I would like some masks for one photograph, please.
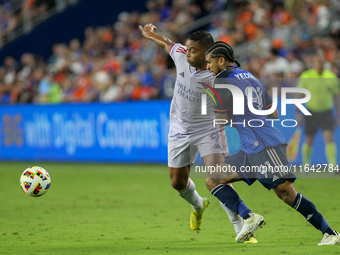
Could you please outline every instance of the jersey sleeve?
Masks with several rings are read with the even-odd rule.
[[[187,50],[186,46],[183,45],[179,43],[173,43],[171,47],[169,53],[170,56],[173,60],[175,64],[179,62],[180,57],[186,56]]]
[[[216,103],[214,110],[215,113],[228,113],[228,111],[230,111],[233,102],[232,101],[233,99],[232,94],[229,89],[215,89],[216,92],[214,96]]]

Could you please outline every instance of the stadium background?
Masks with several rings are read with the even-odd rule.
[[[0,120],[0,159],[6,160],[99,161],[124,162],[143,162],[166,163],[167,159],[166,149],[169,105],[176,73],[171,59],[153,44],[141,38],[137,25],[151,22],[157,25],[160,32],[176,41],[184,43],[187,34],[198,29],[206,29],[214,35],[215,40],[224,40],[235,48],[237,57],[244,68],[265,81],[267,87],[271,92],[271,86],[295,86],[298,75],[311,66],[310,55],[316,53],[323,53],[327,60],[325,67],[339,74],[339,40],[340,22],[338,1],[203,1],[176,0],[170,1],[158,0],[121,2],[104,0],[99,4],[93,0],[71,1],[21,1],[9,0],[0,2],[3,14],[0,59]],[[319,132],[315,143],[312,163],[326,163],[323,143]],[[239,141],[235,130],[227,128],[230,149],[232,153],[239,149]],[[297,129],[278,126],[288,141]],[[292,156],[291,163],[301,163],[301,154]],[[294,109],[290,108],[285,118],[294,119]],[[340,137],[338,128],[335,133],[335,140],[339,146]]]

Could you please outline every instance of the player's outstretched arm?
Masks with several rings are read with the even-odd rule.
[[[171,40],[166,37],[163,36],[156,33],[155,32],[157,29],[158,28],[154,25],[150,23],[144,26],[144,27],[140,25],[139,28],[141,30],[143,37],[152,41],[165,50],[166,50],[167,53],[170,53],[170,49],[173,43]]]

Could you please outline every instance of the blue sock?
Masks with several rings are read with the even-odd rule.
[[[236,191],[228,185],[225,185],[221,184],[214,188],[211,192],[211,194],[218,198],[225,206],[235,213],[240,215],[243,219],[246,219],[250,217],[249,213],[253,213],[252,212],[244,203],[240,198]]]
[[[322,234],[327,233],[331,235],[335,235],[335,233],[323,217],[321,213],[320,213],[312,202],[303,196],[299,193],[293,203],[292,207],[303,215],[307,220],[307,221],[311,223],[314,227],[322,232]]]

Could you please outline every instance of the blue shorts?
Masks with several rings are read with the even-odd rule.
[[[274,188],[283,183],[287,180],[293,183],[297,177],[289,171],[289,166],[286,154],[286,145],[278,145],[277,147],[267,148],[253,155],[248,155],[244,152],[240,151],[226,159],[225,162],[235,169],[239,175],[240,179],[244,181],[250,186],[257,180],[266,188],[269,190]]]

